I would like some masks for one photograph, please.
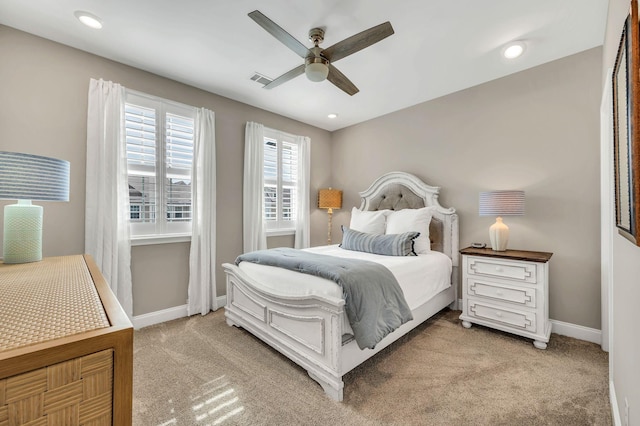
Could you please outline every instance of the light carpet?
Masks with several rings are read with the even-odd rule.
[[[546,350],[534,349],[531,340],[479,326],[464,330],[458,319],[459,311],[444,310],[345,376],[344,402],[331,401],[305,371],[244,330],[228,326],[224,317],[224,308],[204,316],[195,316],[172,321],[136,331],[134,337],[134,425],[494,425],[611,425],[611,410],[608,397],[608,355],[596,344],[553,334]]]

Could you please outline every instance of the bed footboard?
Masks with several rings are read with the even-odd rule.
[[[343,385],[341,368],[342,320],[344,313],[344,300],[340,299],[315,296],[301,297],[277,296],[267,291],[257,282],[245,274],[236,265],[226,263],[222,265],[226,274],[227,292],[227,303],[225,307],[225,314],[228,324],[244,328],[274,348],[306,370],[311,378],[318,382],[332,399],[341,401],[343,397]]]

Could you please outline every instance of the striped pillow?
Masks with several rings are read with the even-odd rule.
[[[409,232],[398,234],[390,234],[382,235],[370,234],[357,231],[342,226],[343,234],[343,238],[340,246],[344,249],[391,256],[401,256],[416,255],[414,248],[414,240],[421,234],[418,232]]]

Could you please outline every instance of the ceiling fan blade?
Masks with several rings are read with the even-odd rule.
[[[329,64],[329,71],[327,79],[336,86],[351,96],[359,92],[359,89],[341,72],[333,65]]]
[[[266,89],[271,89],[276,87],[304,73],[305,71],[305,65],[303,64],[291,70],[275,79],[271,82],[262,87]]]
[[[389,21],[385,22],[341,41],[323,50],[322,55],[330,61],[334,62],[374,44],[395,33]]]
[[[309,49],[283,29],[259,11],[255,10],[247,15],[273,36],[304,59],[309,53]]]

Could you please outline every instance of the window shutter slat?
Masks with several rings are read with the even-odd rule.
[[[156,163],[156,149],[155,145],[156,137],[156,113],[154,109],[129,104],[125,104],[125,129],[126,147],[128,164],[132,165],[134,164],[155,167]]]
[[[190,178],[193,160],[194,136],[194,120],[190,118],[167,113],[166,118],[166,137],[165,160],[167,177],[165,187],[165,196],[168,222],[187,222],[191,220],[191,207],[192,199]]]
[[[277,221],[277,190],[276,186],[270,185],[265,185],[264,190],[264,215],[266,221]]]
[[[270,230],[290,230],[295,226],[298,177],[298,144],[289,140],[284,140],[279,136],[265,136],[264,141],[264,155],[263,168],[265,185],[264,194],[264,218]]]
[[[155,144],[156,136],[156,110],[127,103],[125,107],[125,135],[127,158],[129,169],[128,182],[129,186],[130,218],[133,223],[155,223],[157,199],[155,172],[156,162],[156,148]],[[146,169],[146,173],[140,173],[141,169]]]

